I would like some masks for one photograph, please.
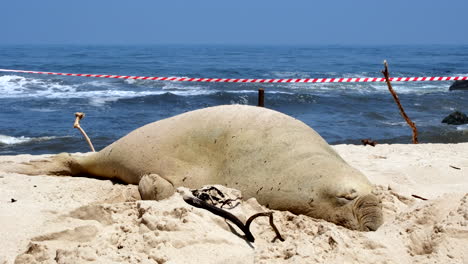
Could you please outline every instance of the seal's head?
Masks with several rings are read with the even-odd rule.
[[[368,231],[376,231],[383,223],[382,207],[380,199],[372,193],[372,186],[366,181],[361,182],[357,181],[353,182],[348,181],[339,186],[335,183],[328,186],[328,188],[323,188],[321,193],[319,193],[318,201],[309,203],[310,209],[306,214],[312,217],[321,218],[353,230]]]

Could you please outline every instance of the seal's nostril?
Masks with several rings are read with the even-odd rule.
[[[376,231],[378,229],[379,225],[370,224],[366,224],[363,229],[365,230],[363,231]]]

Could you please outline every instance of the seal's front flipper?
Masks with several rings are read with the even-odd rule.
[[[138,189],[143,200],[161,200],[170,197],[175,191],[173,184],[168,181],[160,176],[156,174],[151,174],[147,175],[144,175],[140,180]]]

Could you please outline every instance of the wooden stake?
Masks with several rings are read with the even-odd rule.
[[[259,89],[258,90],[258,106],[260,107],[264,107],[264,90],[265,89],[261,88]]]
[[[81,127],[79,122],[83,117],[84,119],[85,114],[81,112],[74,113],[76,118],[73,127],[78,129],[82,134],[86,140],[92,151],[93,152],[95,152],[95,150],[91,141],[85,132]]]
[[[393,89],[389,79],[388,65],[386,60],[384,60],[384,64],[385,68],[382,72],[385,77],[388,88],[394,99],[400,111],[400,113],[405,120],[412,129],[413,134],[412,135],[412,139],[414,144],[418,144],[418,135],[416,126],[414,122],[412,122],[405,112],[396,93]]]

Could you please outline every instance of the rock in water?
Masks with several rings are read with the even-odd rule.
[[[450,125],[460,125],[468,123],[468,119],[467,115],[461,112],[457,111],[455,111],[443,119],[442,123],[446,123]]]
[[[450,91],[455,90],[468,90],[468,80],[461,80],[459,81],[455,81],[449,88]]]

